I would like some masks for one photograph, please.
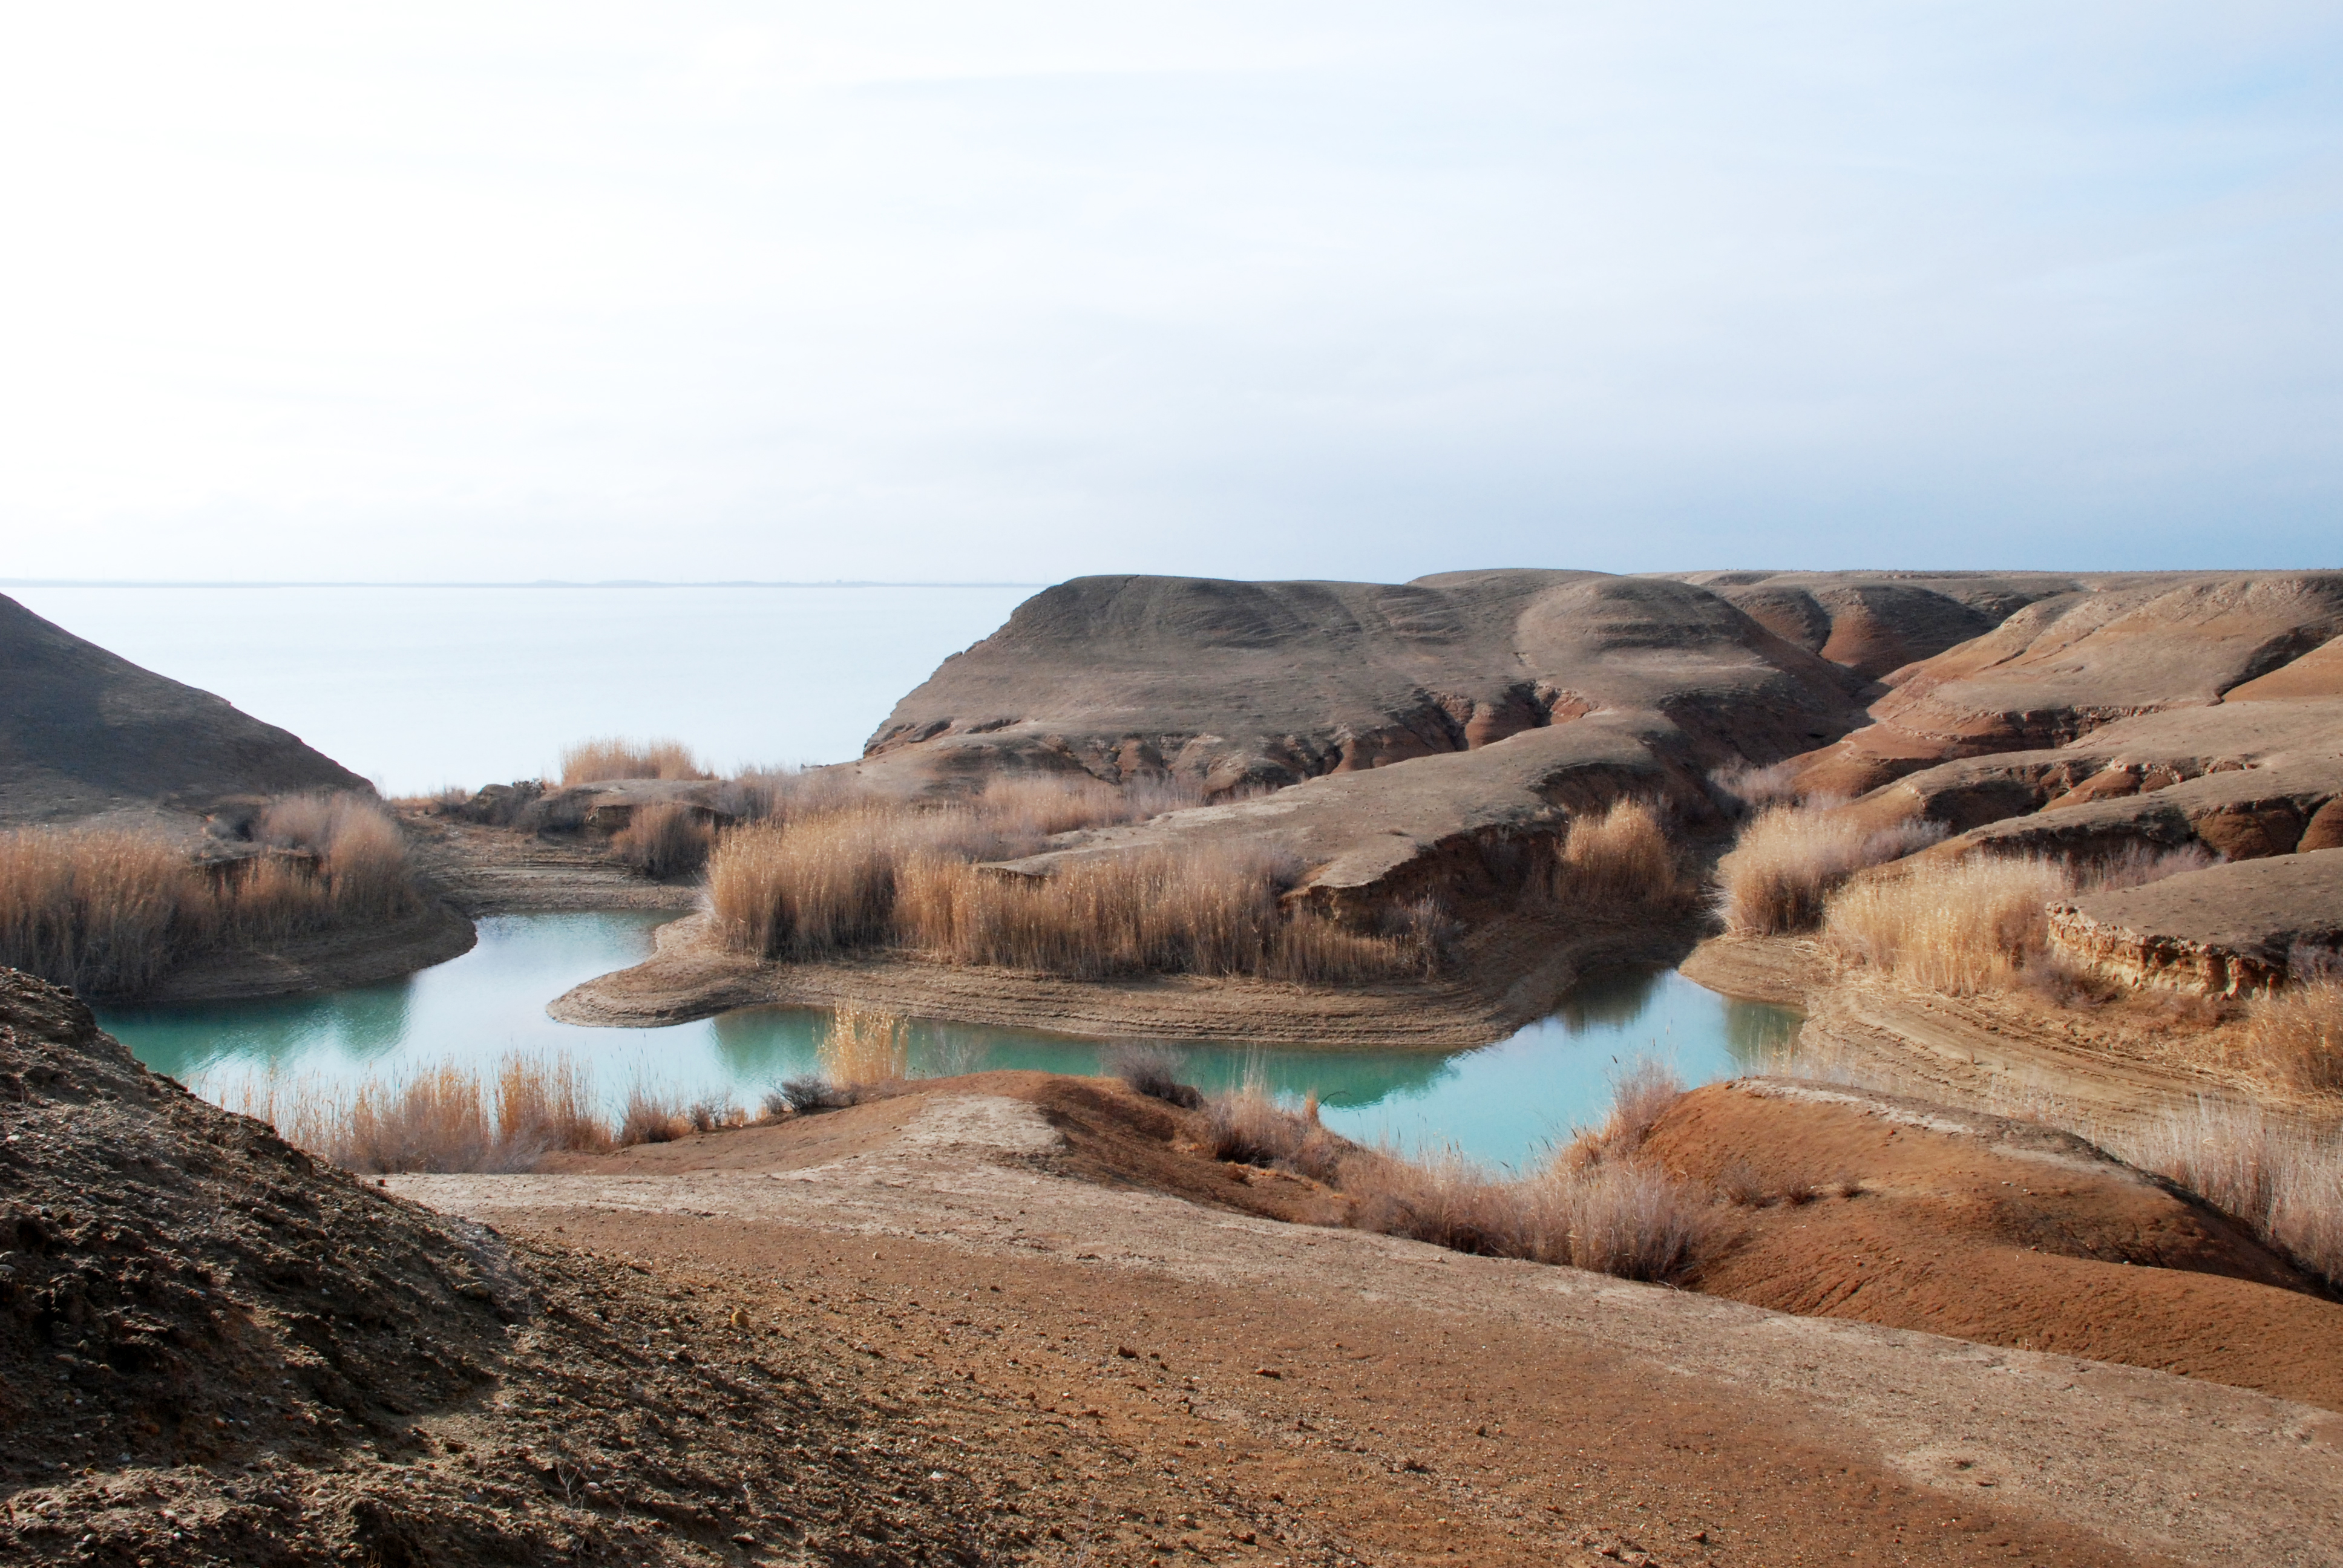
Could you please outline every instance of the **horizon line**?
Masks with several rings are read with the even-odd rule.
[[[432,581],[427,580],[375,581],[353,579],[287,580],[239,579],[0,578],[0,588],[1042,588],[1050,585],[1037,581],[834,579],[817,580],[729,579],[672,581],[651,579],[557,579]]]

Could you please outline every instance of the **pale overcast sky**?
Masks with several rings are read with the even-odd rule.
[[[0,576],[139,578],[1032,580],[1111,570],[1391,578],[1469,567],[2343,565],[2343,9],[2330,4],[1295,3],[402,4],[394,6],[16,5],[0,30]]]

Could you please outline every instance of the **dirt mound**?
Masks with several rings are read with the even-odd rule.
[[[1699,572],[1677,575],[1680,579],[1710,588],[1785,640],[1872,680],[1906,665],[1926,659],[1990,630],[2024,605],[2085,588],[2084,579],[2046,574],[1897,573]]]
[[[10,1434],[0,1454],[13,1549],[37,1560],[161,1563],[735,1562],[758,1537],[920,1562],[992,1560],[1002,1543],[915,1463],[844,1449],[866,1414],[819,1393],[781,1348],[618,1265],[548,1248],[518,1251],[481,1227],[432,1213],[314,1162],[253,1121],[220,1111],[140,1068],[71,995],[10,970],[0,974],[0,1416]]]
[[[1102,1186],[1157,1192],[1222,1209],[1300,1223],[1339,1223],[1349,1210],[1348,1200],[1305,1177],[1214,1160],[1205,1149],[1204,1118],[1200,1112],[1143,1096],[1113,1081],[1014,1069],[903,1083],[850,1108],[628,1149],[607,1155],[563,1155],[545,1161],[538,1169],[557,1173],[653,1175],[688,1171],[801,1170],[890,1150],[936,1100],[970,1095],[999,1096],[1033,1105],[1059,1136],[1059,1145],[1037,1159],[1042,1168]]]
[[[201,811],[224,797],[318,789],[371,789],[367,782],[280,729],[252,719],[218,698],[142,668],[43,619],[11,599],[0,596],[0,825],[64,819],[117,811]]]
[[[1694,1091],[1656,1124],[1646,1147],[1677,1173],[1738,1196],[1738,1240],[1703,1269],[1702,1291],[1803,1315],[1843,1318],[2172,1372],[2343,1410],[2343,1307],[2234,1223],[2065,1133],[1859,1090],[1752,1079]]]

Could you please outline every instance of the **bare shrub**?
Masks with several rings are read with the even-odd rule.
[[[1103,1064],[1109,1073],[1140,1094],[1190,1110],[1202,1109],[1205,1100],[1200,1091],[1182,1081],[1179,1075],[1185,1062],[1179,1054],[1163,1046],[1127,1043],[1111,1049]]]
[[[1571,1265],[1630,1280],[1666,1281],[1694,1268],[1713,1222],[1704,1204],[1664,1172],[1639,1163],[1607,1161],[1581,1172],[1554,1172],[1544,1179],[1544,1198],[1564,1215]]]
[[[567,786],[625,779],[707,780],[713,777],[681,741],[667,739],[637,741],[616,737],[598,737],[564,748],[559,757],[562,785]]]
[[[99,829],[24,829],[0,834],[0,962],[61,984],[98,994],[135,993],[157,982],[185,950],[207,938],[214,910],[203,879],[183,853],[159,836]]]
[[[611,838],[612,850],[618,858],[654,878],[670,878],[699,870],[707,861],[714,836],[710,828],[692,808],[677,802],[651,802],[635,808],[626,826]]]
[[[256,875],[248,893],[241,884],[232,886],[226,913],[229,924],[244,930],[280,922],[298,899],[281,885],[281,876],[307,871],[320,886],[323,896],[312,901],[312,919],[318,923],[358,923],[411,913],[421,902],[408,861],[404,835],[387,809],[372,798],[345,791],[287,796],[272,799],[259,813],[253,829],[254,840],[271,849],[291,853],[278,859],[271,875]]]
[[[1943,838],[1943,824],[1916,822],[1880,828],[1868,826],[1835,809],[1772,806],[1764,809],[1744,828],[1734,849],[1718,862],[1719,910],[1730,932],[1744,936],[1776,935],[1810,930],[1820,920],[1827,897],[1857,870],[1904,857]]]
[[[504,1058],[496,1071],[496,1133],[510,1164],[522,1151],[599,1151],[611,1147],[614,1134],[597,1108],[590,1074],[578,1059],[566,1053],[548,1058],[515,1052]]]
[[[2259,1108],[2199,1100],[2120,1141],[2130,1162],[2159,1172],[2243,1221],[2305,1267],[2334,1284],[2343,1285],[2343,1133],[2316,1131]]]
[[[1676,903],[1684,896],[1685,884],[1676,853],[1664,832],[1657,809],[1648,801],[1624,798],[1614,800],[1602,815],[1582,815],[1572,819],[1557,858],[1555,892],[1581,911],[1622,913]]]
[[[744,827],[724,835],[707,862],[710,906],[730,946],[768,957],[808,957],[883,941],[890,933],[897,868],[906,855],[904,823],[896,813],[868,807],[802,819],[779,818]]]
[[[1831,898],[1825,920],[1825,940],[1843,960],[1888,973],[1908,983],[1954,995],[1973,994],[2010,985],[2023,964],[2044,950],[2049,903],[2072,893],[2072,875],[2064,864],[2039,858],[1980,857],[1916,865],[1852,882]]]
[[[857,1102],[853,1091],[832,1084],[821,1077],[807,1075],[789,1078],[779,1086],[777,1092],[792,1112],[809,1114],[828,1110],[843,1109]]]
[[[2280,986],[2255,999],[2250,1005],[2245,1039],[2247,1054],[2256,1066],[2303,1090],[2326,1092],[2343,1091],[2343,978],[2318,976]]]
[[[834,1010],[819,1055],[829,1083],[851,1089],[897,1082],[909,1075],[909,1024],[901,1016],[880,1010],[850,1006]]]
[[[631,1086],[621,1116],[616,1141],[620,1147],[673,1141],[690,1129],[684,1103],[673,1093],[639,1081]]]
[[[1303,1116],[1277,1105],[1257,1075],[1249,1072],[1243,1084],[1236,1091],[1211,1097],[1205,1103],[1206,1146],[1213,1158],[1249,1165],[1288,1170],[1321,1181],[1332,1181],[1339,1176],[1350,1146],[1320,1125],[1314,1115]]]
[[[1745,762],[1714,769],[1708,775],[1711,786],[1744,809],[1760,809],[1775,805],[1797,803],[1800,795],[1795,783],[1798,769],[1795,759],[1787,759],[1762,767]]]

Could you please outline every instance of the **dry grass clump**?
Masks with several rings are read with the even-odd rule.
[[[1830,899],[1825,921],[1824,940],[1845,960],[1887,973],[1910,984],[1954,995],[1967,995],[2010,986],[2026,960],[2044,949],[2048,903],[2073,893],[2074,876],[2065,864],[2038,858],[1972,857],[1964,860],[1923,864],[1852,882]]]
[[[2305,976],[2258,996],[2250,1003],[2245,1034],[2245,1052],[2254,1066],[2298,1088],[2317,1092],[2343,1092],[2343,975],[2320,972],[2297,963],[2292,971]]]
[[[206,881],[183,853],[157,836],[112,830],[25,829],[0,834],[0,962],[61,984],[96,993],[134,993],[157,982],[185,950],[208,935],[211,910]]]
[[[199,867],[179,848],[158,834],[101,829],[22,829],[0,834],[0,962],[96,995],[130,995],[149,989],[187,957],[223,942],[266,943],[329,928],[402,916],[420,905],[399,829],[379,804],[363,797],[337,794],[280,798],[259,812],[253,829],[260,852]]]
[[[1614,801],[1603,814],[1574,817],[1559,850],[1555,870],[1555,895],[1583,911],[1628,911],[1677,903],[1688,890],[1676,851],[1664,832],[1657,809],[1649,801],[1623,798]]]
[[[639,779],[708,780],[714,777],[679,740],[666,739],[636,741],[616,737],[598,737],[564,748],[559,758],[561,781],[564,787],[614,780]]]
[[[670,878],[698,870],[706,863],[714,839],[711,827],[691,807],[676,802],[651,802],[635,808],[626,826],[612,837],[611,849],[618,858],[654,878]]]
[[[1436,962],[1439,920],[1429,907],[1400,912],[1384,930],[1359,931],[1307,910],[1286,915],[1280,903],[1297,869],[1283,857],[1240,849],[1140,849],[1063,861],[1044,876],[988,864],[1029,855],[1062,828],[1151,809],[1159,799],[1138,801],[1093,780],[997,779],[980,797],[939,805],[860,799],[815,809],[788,803],[774,815],[724,834],[708,860],[709,905],[728,946],[763,957],[800,959],[875,946],[900,946],[953,964],[1008,967],[1081,978],[1158,972],[1267,976],[1312,983],[1352,983],[1426,974]]]
[[[1277,1104],[1258,1075],[1251,1072],[1238,1090],[1209,1098],[1205,1103],[1206,1145],[1212,1158],[1261,1167],[1283,1169],[1331,1184],[1338,1184],[1353,1147],[1324,1128],[1318,1120],[1314,1099],[1302,1113],[1290,1111]]]
[[[1798,764],[1794,758],[1762,767],[1746,762],[1712,769],[1708,779],[1714,789],[1745,809],[1757,809],[1782,804],[1795,804],[1801,797],[1797,783]]]
[[[2100,1140],[2136,1165],[2157,1171],[2247,1224],[2260,1236],[2331,1284],[2343,1286],[2343,1134],[2331,1130],[2321,1133],[2261,1109],[2198,1101],[2138,1133]]]
[[[1901,858],[1944,837],[1941,823],[1906,823],[1882,829],[1867,826],[1836,809],[1775,805],[1761,810],[1742,831],[1734,849],[1718,864],[1718,905],[1729,932],[1742,936],[1777,935],[1810,930],[1821,920],[1826,898],[1860,869]]]
[[[1140,1094],[1185,1109],[1202,1109],[1205,1100],[1197,1089],[1181,1081],[1182,1056],[1164,1046],[1128,1043],[1113,1047],[1106,1055],[1103,1064],[1107,1072]]]
[[[909,1023],[902,1016],[877,1010],[850,1006],[834,1010],[819,1054],[824,1075],[833,1085],[856,1088],[896,1082],[909,1076]]]

